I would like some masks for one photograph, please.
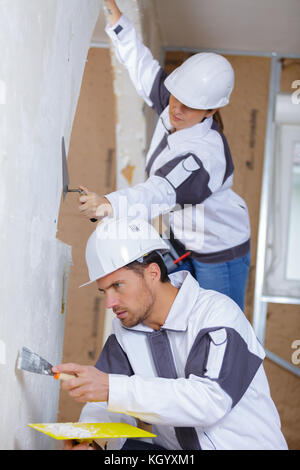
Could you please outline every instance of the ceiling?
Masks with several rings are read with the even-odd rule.
[[[213,49],[233,51],[264,52],[277,52],[284,55],[300,55],[300,0],[150,0],[155,2],[164,47],[172,47],[198,49]],[[108,43],[104,29],[105,21],[102,9],[93,36],[93,41],[104,44]]]

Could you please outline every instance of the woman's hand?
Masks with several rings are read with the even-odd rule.
[[[96,218],[100,220],[107,216],[111,216],[113,212],[113,208],[109,201],[105,197],[97,195],[96,193],[90,191],[86,188],[82,186],[78,186],[84,193],[79,198],[80,203],[79,210],[84,216],[90,219],[92,218]]]
[[[111,27],[113,27],[119,20],[122,15],[122,14],[117,5],[115,0],[104,0],[105,5],[107,9],[109,22]]]

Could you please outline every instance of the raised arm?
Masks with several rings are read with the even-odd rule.
[[[159,115],[168,104],[169,98],[169,91],[161,85],[166,77],[165,73],[158,62],[153,56],[150,50],[143,43],[132,22],[119,9],[116,4],[115,0],[105,0],[105,4],[108,9],[108,23],[105,29],[113,44],[116,56],[120,63],[126,67],[132,82],[135,87],[137,92],[145,101],[149,106],[153,107]]]
[[[113,27],[119,20],[122,15],[122,14],[117,5],[115,1],[116,0],[104,0],[104,2],[108,12],[108,17],[110,26]]]

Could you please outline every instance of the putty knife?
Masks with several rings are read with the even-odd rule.
[[[85,194],[85,192],[78,188],[76,189],[69,189],[69,176],[67,164],[67,159],[66,155],[65,142],[64,137],[62,137],[62,165],[63,185],[63,199],[65,199],[67,193],[70,192],[77,192],[81,194]],[[97,219],[93,218],[89,220],[93,221],[91,222],[97,222]]]
[[[30,372],[45,375],[52,376],[56,379],[64,380],[68,380],[75,377],[74,375],[64,374],[65,373],[57,374],[53,374],[52,369],[53,365],[51,364],[43,358],[26,347],[23,347],[19,355],[17,362],[17,368]]]

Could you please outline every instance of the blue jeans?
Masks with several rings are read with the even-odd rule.
[[[175,272],[183,270],[187,270],[196,278],[201,288],[215,290],[228,296],[238,304],[242,311],[244,311],[244,300],[250,265],[250,251],[246,255],[227,262],[217,263],[204,263],[194,259],[186,259],[181,266],[178,267]]]

